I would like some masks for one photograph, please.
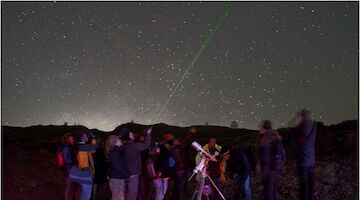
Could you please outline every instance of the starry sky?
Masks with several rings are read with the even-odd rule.
[[[108,131],[123,123],[132,121],[148,125],[153,122],[218,19],[225,8],[225,2],[20,2],[1,2],[1,38],[2,56],[1,60],[2,84],[1,125],[20,126],[59,124],[80,124],[88,127]],[[358,119],[358,6],[359,2],[235,2],[229,14],[169,102],[156,123],[160,122],[178,126],[200,125],[204,124],[230,126],[231,121],[237,121],[241,128],[257,128],[261,120],[270,119],[276,127],[285,127],[296,111],[305,107],[312,110],[314,119],[330,124],[349,119]]]

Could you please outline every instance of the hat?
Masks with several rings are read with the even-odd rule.
[[[121,139],[126,141],[130,139],[130,130],[128,128],[124,127],[125,128],[121,128],[119,131],[119,134],[118,134]]]
[[[172,133],[165,133],[162,138],[163,138],[163,141],[166,142],[173,139],[174,137]]]

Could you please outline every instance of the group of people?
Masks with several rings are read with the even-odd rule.
[[[100,139],[91,133],[80,132],[75,134],[67,133],[62,137],[62,145],[60,151],[63,157],[64,163],[62,167],[65,177],[65,200],[78,199],[84,200],[95,199],[98,185],[108,183],[111,193],[111,200],[140,200],[149,199],[162,200],[167,196],[171,199],[182,200],[189,199],[187,194],[196,193],[196,188],[191,191],[187,188],[188,179],[193,171],[200,165],[205,164],[204,173],[210,178],[205,180],[201,192],[202,198],[221,199],[220,193],[215,190],[231,188],[233,200],[239,200],[241,196],[246,200],[252,199],[250,179],[251,171],[262,172],[263,196],[265,200],[276,200],[278,178],[285,165],[285,151],[281,136],[273,129],[270,120],[264,120],[259,128],[260,140],[256,145],[228,147],[218,145],[215,138],[210,138],[207,144],[202,147],[212,158],[203,163],[204,154],[191,147],[196,138],[196,127],[191,128],[185,138],[176,138],[170,133],[163,134],[161,141],[152,144],[152,128],[148,128],[141,134],[134,135],[132,131],[127,128],[122,128],[117,134],[108,136],[104,148],[100,147]],[[303,110],[298,112],[292,123],[300,117],[300,121],[293,130],[299,178],[299,200],[310,200],[314,199],[315,182],[314,177],[316,122],[311,120],[309,111]],[[195,179],[200,182],[202,177],[199,173]],[[171,192],[168,187],[171,180],[173,186]]]

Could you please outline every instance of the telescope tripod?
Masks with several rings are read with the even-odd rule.
[[[223,200],[227,200],[225,198],[219,189],[211,178],[206,172],[206,165],[203,165],[202,169],[201,170],[201,178],[198,182],[198,184],[195,191],[194,192],[191,198],[191,200],[201,200],[202,197],[205,184],[206,178],[208,179],[216,190]],[[202,160],[199,165],[204,161],[206,160],[203,160],[207,158],[203,157]],[[208,200],[209,200],[209,198],[207,194],[206,196]],[[195,174],[195,170],[194,169],[194,173],[193,176]],[[192,176],[191,176],[189,180],[190,180]],[[198,167],[197,165],[196,170]]]

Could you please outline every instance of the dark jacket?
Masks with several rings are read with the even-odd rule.
[[[161,173],[161,176],[156,178],[169,178],[171,175],[172,170],[169,165],[170,153],[167,148],[163,145],[160,145],[160,151],[159,155],[155,156],[153,161],[154,163],[154,167],[156,174]]]
[[[145,149],[149,148],[151,141],[151,135],[147,134],[144,142],[134,142],[130,140],[124,144],[124,155],[126,163],[127,169],[129,171],[130,175],[137,175],[141,174],[142,170],[141,157],[141,151],[145,150]]]
[[[281,138],[276,132],[271,131],[269,132],[264,134],[260,143],[260,160],[261,168],[263,172],[266,172],[270,170],[281,170],[284,164],[285,158],[285,151],[282,143]]]
[[[94,179],[94,183],[97,184],[102,184],[107,182],[108,165],[106,159],[105,153],[102,148],[98,148],[95,153],[92,154],[94,163],[95,170]]]
[[[196,167],[195,158],[198,152],[192,146],[192,142],[194,142],[195,135],[194,134],[189,132],[185,140],[186,148],[184,148],[185,152],[186,156],[187,154],[188,165],[190,169],[192,169]]]
[[[109,173],[109,177],[115,179],[127,179],[130,175],[126,167],[126,163],[120,146],[115,146],[111,151],[109,154],[109,162],[110,168]]]
[[[231,152],[229,160],[227,162],[227,166],[228,172],[234,174],[238,175],[241,181],[245,181],[245,180],[250,173],[251,168],[249,159],[247,155],[248,148],[242,147],[244,148],[239,148],[232,151]]]
[[[189,169],[189,165],[187,156],[186,151],[184,148],[185,146],[180,145],[176,145],[172,148],[171,153],[172,156],[175,161],[175,172],[185,171]]]
[[[207,167],[207,171],[210,177],[220,177],[221,174],[220,169],[220,163],[221,163],[219,159],[219,156],[216,156],[217,160],[218,160],[217,162],[209,160],[208,163]],[[220,153],[216,148],[211,148],[213,149],[209,149],[209,153],[212,155],[215,155],[215,152],[218,152],[219,154],[217,155],[220,155]]]
[[[316,134],[317,130],[316,129],[316,122],[312,121],[302,121],[295,129],[295,136],[296,154],[298,165],[303,166],[303,167],[310,166],[315,164],[315,148]]]

